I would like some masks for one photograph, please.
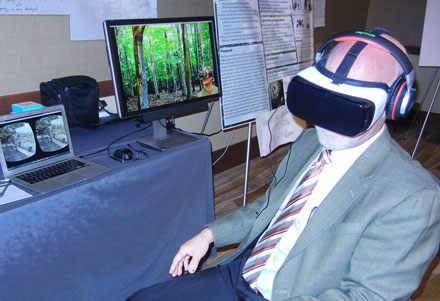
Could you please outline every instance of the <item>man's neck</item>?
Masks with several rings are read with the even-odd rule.
[[[205,86],[205,89],[208,91],[212,91],[213,87],[212,82],[208,84]]]
[[[385,117],[383,114],[368,131],[363,134],[359,137],[359,143],[355,146],[358,146],[364,143],[372,138],[383,129],[385,121]]]

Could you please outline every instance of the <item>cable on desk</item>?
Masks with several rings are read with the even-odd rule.
[[[144,149],[138,149],[134,147],[129,143],[127,145],[136,155],[136,157],[134,161],[139,160],[143,160],[148,158],[149,156],[148,152]]]
[[[88,157],[102,152],[105,151],[109,152],[110,147],[115,143],[131,135],[142,131],[152,126],[149,123],[148,125],[142,128],[131,132],[127,134],[116,139],[106,146],[106,147],[92,153],[86,154],[78,157],[83,158]]]
[[[3,179],[5,180],[0,180],[0,188],[3,188],[1,192],[0,193],[0,197],[1,199],[4,195],[6,191],[11,184],[10,180],[8,179]]]

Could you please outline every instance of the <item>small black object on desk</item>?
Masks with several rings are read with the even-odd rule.
[[[118,149],[113,153],[112,158],[118,161],[122,162],[129,161],[133,160],[134,156],[132,151],[128,148],[120,148],[122,149]]]

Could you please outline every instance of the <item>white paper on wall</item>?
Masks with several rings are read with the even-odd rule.
[[[15,0],[0,1],[0,15],[70,15],[70,32],[71,40],[95,40],[104,39],[102,21],[109,19],[134,18],[157,18],[157,0],[79,0],[73,1],[69,0],[29,0],[25,1]]]

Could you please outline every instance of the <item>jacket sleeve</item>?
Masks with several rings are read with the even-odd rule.
[[[265,198],[261,198],[255,202],[247,205],[227,215],[206,225],[212,231],[214,238],[214,246],[217,248],[226,246],[237,243],[241,243],[244,239],[254,224],[259,210],[265,203]]]

